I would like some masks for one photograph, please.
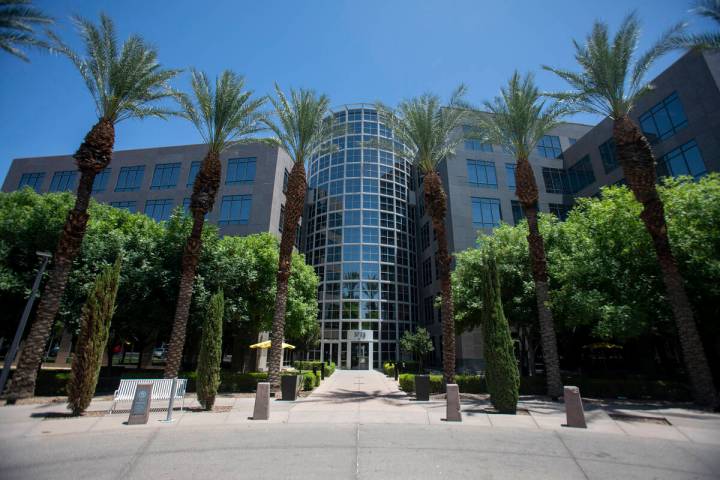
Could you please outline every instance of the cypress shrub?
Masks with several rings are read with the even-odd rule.
[[[513,348],[513,344],[508,323],[503,310],[500,292],[500,287],[495,257],[487,256],[484,263],[483,274],[483,294],[481,316],[481,321],[484,344],[484,354],[486,361],[486,382],[491,402],[496,409],[502,413],[516,413],[516,409],[519,395],[519,374]]]
[[[97,277],[84,306],[81,313],[81,328],[73,358],[71,375],[67,385],[68,399],[68,406],[72,411],[72,415],[80,415],[87,409],[90,404],[97,385],[102,360],[109,334],[111,320],[115,310],[115,304],[119,283],[121,263],[119,257],[113,265],[105,267]]]
[[[222,340],[222,327],[224,308],[224,297],[221,290],[210,298],[202,331],[201,344],[198,359],[196,382],[197,382],[197,399],[205,410],[212,410],[221,380]]]

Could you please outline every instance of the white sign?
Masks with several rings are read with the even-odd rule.
[[[351,341],[373,341],[373,330],[349,330],[347,333],[347,339]]]

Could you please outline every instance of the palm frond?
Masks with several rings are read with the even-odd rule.
[[[0,49],[25,61],[30,61],[23,47],[46,49],[50,48],[48,42],[36,36],[35,28],[39,26],[53,23],[54,19],[33,6],[29,0],[0,0]]]
[[[47,32],[52,41],[51,49],[65,56],[73,63],[83,79],[95,103],[97,115],[102,118],[106,118],[116,123],[129,118],[144,118],[150,116],[164,118],[177,112],[155,105],[160,101],[177,97],[178,93],[169,86],[168,82],[182,70],[176,69],[165,69],[158,63],[156,50],[145,43],[141,37],[133,34],[119,47],[113,20],[105,14],[101,14],[99,25],[81,17],[74,17],[75,23],[85,48],[84,56],[75,52],[53,32]]]
[[[670,45],[674,48],[679,49],[707,50],[715,50],[720,49],[720,31],[714,32],[706,32],[698,34],[679,34],[672,36],[669,40]],[[715,23],[720,24],[720,0],[698,0],[691,11],[696,14],[714,21]]]

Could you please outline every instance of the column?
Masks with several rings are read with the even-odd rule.
[[[369,351],[368,366],[368,370],[373,370],[374,352],[374,342],[372,341],[370,342],[369,343]]]

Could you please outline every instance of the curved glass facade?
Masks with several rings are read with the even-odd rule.
[[[379,368],[385,360],[395,361],[399,356],[398,340],[404,331],[411,328],[417,317],[415,222],[412,187],[414,174],[410,161],[400,154],[406,147],[392,138],[392,133],[378,118],[377,112],[371,105],[349,105],[333,113],[338,132],[331,142],[336,146],[330,153],[311,159],[309,167],[309,187],[304,244],[307,261],[313,265],[320,279],[318,295],[321,336],[320,359],[333,361],[344,368]]]

